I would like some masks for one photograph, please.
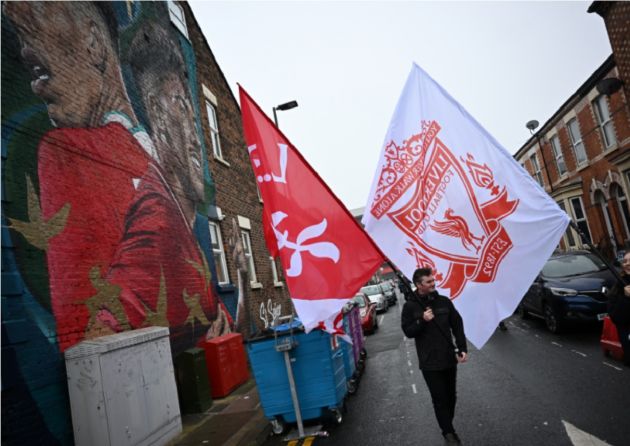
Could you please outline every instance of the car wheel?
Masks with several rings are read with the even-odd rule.
[[[524,307],[522,304],[519,304],[518,308],[517,306],[517,314],[523,319],[528,319],[530,315],[529,314],[529,313]]]
[[[545,304],[543,310],[545,323],[548,330],[552,333],[556,334],[561,332],[562,326],[561,320],[558,318],[549,304]]]

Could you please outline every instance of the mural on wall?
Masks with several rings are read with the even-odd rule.
[[[215,288],[215,264],[210,248],[206,212],[214,199],[214,186],[208,170],[197,101],[194,56],[189,42],[170,23],[166,3],[127,2],[4,2],[2,6],[2,69],[3,279],[7,268],[18,286],[10,299],[3,284],[3,328],[25,326],[3,335],[3,365],[6,351],[11,371],[24,394],[15,400],[31,401],[48,436],[62,444],[71,441],[62,352],[84,339],[152,325],[169,326],[174,355],[202,340],[232,331],[237,303],[220,299]],[[47,384],[38,380],[34,360],[54,363]],[[5,349],[18,331],[26,344],[19,348]],[[44,408],[55,391],[58,395],[52,398],[59,408],[54,415]],[[5,439],[5,402],[10,396],[3,387],[3,444]],[[247,321],[239,323],[241,329],[251,324]]]

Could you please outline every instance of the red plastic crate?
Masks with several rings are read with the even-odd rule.
[[[249,374],[248,367],[241,335],[237,333],[226,334],[207,341],[203,341],[198,345],[204,349],[211,389],[212,398],[220,398],[226,396],[239,386],[249,379]]]

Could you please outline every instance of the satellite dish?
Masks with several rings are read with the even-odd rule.
[[[536,120],[531,120],[526,123],[526,128],[528,128],[531,132],[539,126],[539,122]]]

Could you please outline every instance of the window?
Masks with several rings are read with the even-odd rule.
[[[613,245],[616,244],[614,240],[614,232],[612,227],[610,211],[606,198],[601,190],[597,190],[594,194],[594,200],[600,207],[606,230],[607,230],[608,238],[604,243],[608,244],[609,240]],[[600,239],[600,243],[602,242]]]
[[[208,116],[208,120],[211,133],[211,138],[214,156],[218,158],[223,159],[222,150],[221,150],[217,118],[215,108],[209,101],[206,101],[206,107]]]
[[[564,175],[567,171],[566,165],[563,156],[561,148],[559,139],[557,135],[554,135],[550,140],[556,163],[557,168],[560,176]]]
[[[625,230],[625,234],[626,238],[630,238],[630,211],[628,205],[628,201],[626,196],[622,188],[617,184],[611,184],[611,194],[616,200],[618,208],[622,218],[623,225]]]
[[[544,185],[541,171],[540,166],[537,159],[536,154],[533,154],[530,159],[534,172],[534,176],[539,184],[544,187]]]
[[[605,148],[609,148],[616,143],[616,139],[615,134],[606,96],[600,95],[593,103],[593,107],[602,135]]]
[[[274,258],[270,256],[269,258],[270,260],[272,275],[274,286],[283,286],[283,284],[279,277],[278,271],[275,259]]]
[[[573,117],[573,119],[569,121],[567,125],[575,156],[576,156],[577,165],[580,166],[587,161],[587,157],[584,145],[582,139],[577,119]]]
[[[184,12],[182,7],[174,1],[169,0],[168,3],[169,14],[171,22],[173,23],[186,38],[188,38],[188,34],[187,29]]]
[[[248,270],[251,284],[257,283],[257,278],[256,274],[253,254],[251,245],[251,241],[249,231],[241,230],[242,239],[245,256],[247,260]]]
[[[585,214],[581,198],[579,197],[574,197],[570,199],[571,206],[573,210],[574,215],[576,224],[581,231],[586,237],[588,243],[591,244],[592,242],[591,236]]]
[[[220,228],[217,223],[210,221],[209,226],[211,242],[214,260],[217,272],[217,280],[219,284],[225,284],[229,283],[229,279],[224,249],[223,248],[222,238]]]
[[[567,229],[565,233],[567,244],[570,248],[572,248],[576,247],[575,239],[574,238],[573,233],[570,227],[567,227]],[[566,213],[566,207],[564,202],[558,202],[559,207]]]

